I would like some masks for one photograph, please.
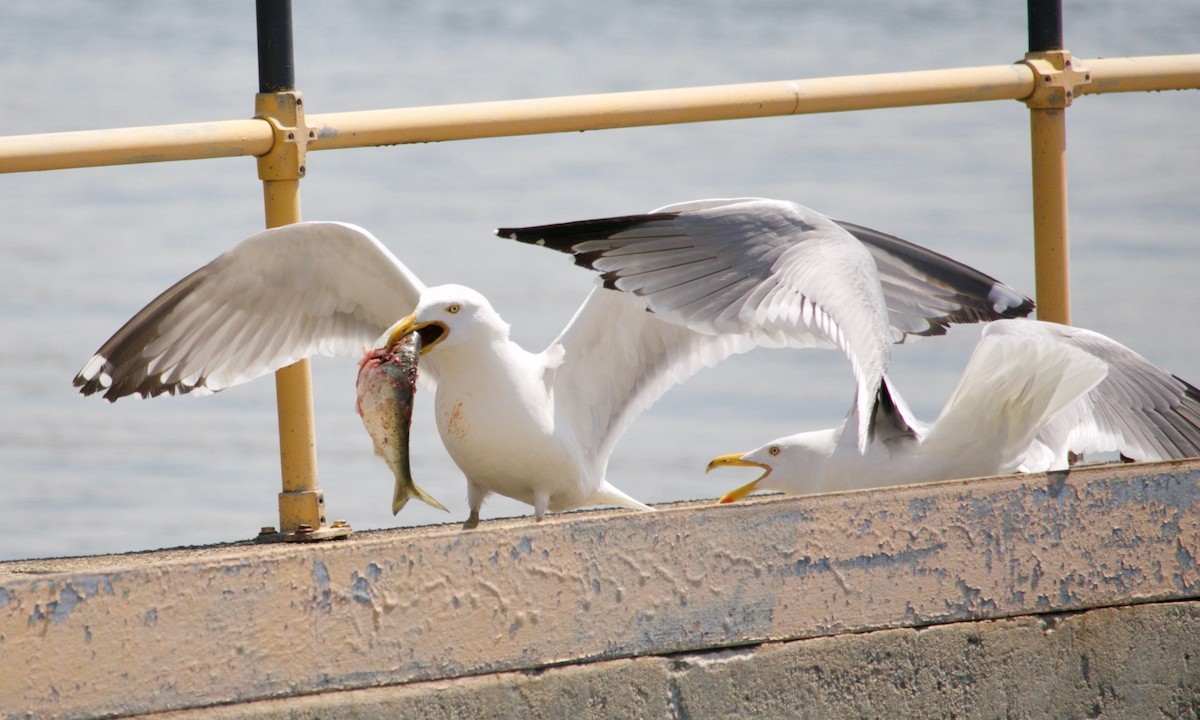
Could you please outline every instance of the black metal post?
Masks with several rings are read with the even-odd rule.
[[[293,46],[291,0],[256,0],[258,55],[259,93],[270,93],[293,90],[295,87]]]
[[[1042,52],[1063,49],[1062,0],[1027,0],[1028,32],[1029,52]]]

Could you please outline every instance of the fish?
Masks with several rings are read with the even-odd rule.
[[[356,383],[358,412],[379,456],[387,463],[395,478],[392,511],[395,516],[413,497],[448,512],[444,506],[417,486],[413,481],[410,464],[409,439],[418,372],[418,360],[422,344],[420,334],[413,332],[393,342],[390,333],[365,352],[360,364]]]

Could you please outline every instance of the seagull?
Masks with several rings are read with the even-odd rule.
[[[955,389],[933,425],[918,422],[886,376],[873,403],[873,434],[867,454],[857,452],[857,404],[840,426],[776,439],[747,453],[723,455],[711,460],[707,469],[736,466],[758,467],[765,472],[757,479],[722,496],[721,503],[733,502],[759,489],[798,494],[1006,474],[1067,469],[1072,455],[1119,451],[1124,458],[1147,461],[1200,456],[1200,390],[1156,366],[1118,342],[1094,331],[1036,320],[1016,319],[988,323]]]
[[[664,208],[649,214],[597,221],[622,248],[653,242],[655,229],[671,225],[669,247],[681,248],[689,241],[734,267],[739,294],[724,286],[727,273],[696,278],[687,285],[707,311],[698,315],[694,304],[669,308],[681,285],[625,293],[619,269],[597,283],[561,334],[541,352],[526,351],[509,338],[509,326],[481,293],[459,285],[426,286],[374,236],[357,225],[308,221],[255,234],[162,293],[105,342],[74,379],[83,394],[102,393],[110,402],[124,396],[215,392],[248,381],[315,354],[358,357],[382,336],[391,341],[413,331],[421,334],[421,378],[434,387],[435,418],[444,447],[467,479],[468,528],[476,526],[484,499],[494,492],[533,505],[535,517],[593,504],[651,510],[606,481],[607,464],[616,442],[634,418],[673,385],[728,356],[760,346],[837,347],[851,355],[864,377],[883,376],[890,343],[910,335],[943,333],[946,325],[1029,312],[1033,304],[1011,289],[967,267],[899,239],[855,226],[841,226],[804,207],[775,200],[705,201]],[[499,231],[520,240],[536,234],[564,237],[561,225]]]
[[[658,318],[707,336],[732,335],[751,339],[757,346],[837,348],[848,358],[858,388],[859,450],[865,452],[871,419],[869,409],[890,360],[890,345],[912,335],[941,335],[950,323],[968,323],[1029,315],[1034,302],[997,280],[949,258],[886,233],[832,219],[799,203],[759,198],[695,200],[666,206],[650,213],[523,228],[502,228],[496,234],[574,255],[576,264],[600,272],[604,287],[637,295]]]

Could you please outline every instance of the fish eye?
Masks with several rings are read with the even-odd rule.
[[[776,456],[780,454],[781,450],[780,446],[776,445],[772,445],[768,450],[769,454],[773,456]]]
[[[461,305],[457,303],[452,303],[447,308],[447,312],[451,314],[457,314],[461,309]]]

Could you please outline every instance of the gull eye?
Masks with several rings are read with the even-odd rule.
[[[447,308],[447,312],[451,314],[457,314],[461,309],[461,305],[457,303],[452,303]]]
[[[777,445],[772,445],[768,450],[769,454],[773,456],[779,455],[782,449]]]

